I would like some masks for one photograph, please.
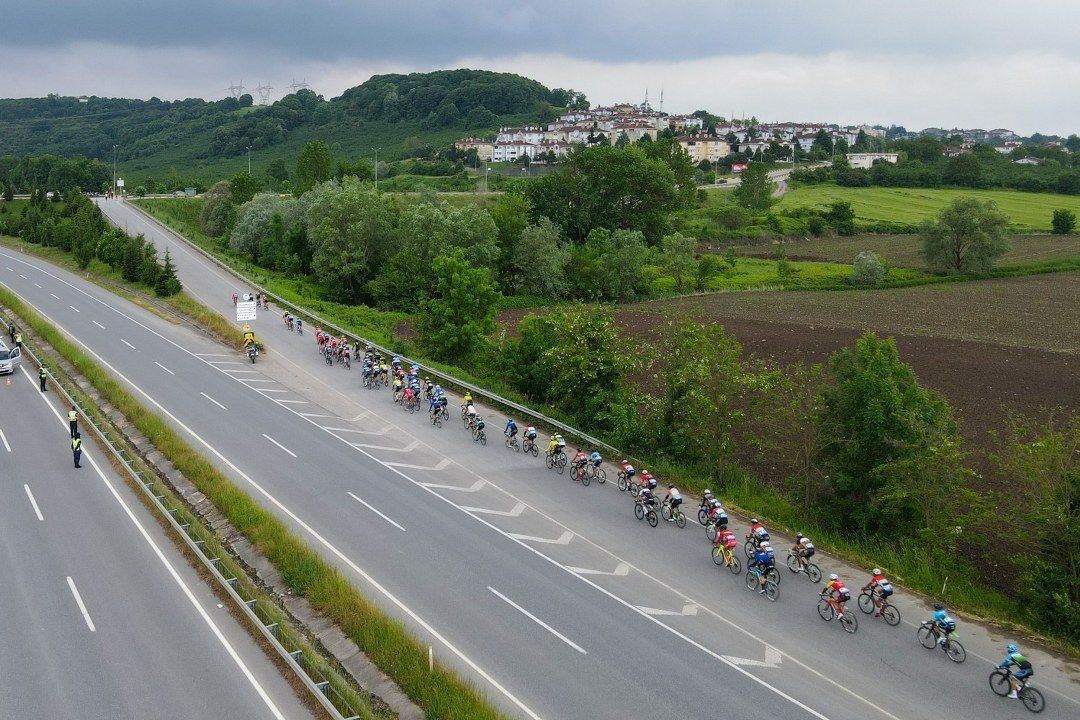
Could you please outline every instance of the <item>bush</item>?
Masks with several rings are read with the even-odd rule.
[[[885,274],[885,269],[879,258],[873,251],[861,251],[854,261],[851,280],[853,284],[861,286],[877,286],[883,281]]]
[[[1052,219],[1052,232],[1055,234],[1069,234],[1075,229],[1076,223],[1076,216],[1071,210],[1065,209],[1058,209],[1053,212]]]

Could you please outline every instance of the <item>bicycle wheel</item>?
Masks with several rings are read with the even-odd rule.
[[[717,526],[710,522],[710,523],[705,526],[706,535],[710,542],[715,542],[717,534]]]
[[[707,525],[708,519],[708,513],[704,507],[700,508],[697,515],[699,524],[703,526]]]
[[[1012,690],[1008,679],[1008,675],[1004,670],[996,669],[989,674],[989,683],[992,690],[996,695],[1004,697]]]
[[[900,623],[901,619],[900,611],[894,606],[885,602],[881,610],[882,616],[888,625],[892,626],[896,626]]]
[[[671,509],[668,503],[661,504],[660,513],[661,517],[666,521],[671,520]]]
[[[626,475],[620,472],[617,479],[617,486],[620,491],[625,491],[628,489],[628,485]]]
[[[449,421],[450,417],[450,415],[447,409],[443,408],[442,412],[442,416],[444,420]]]
[[[823,620],[830,621],[835,617],[835,611],[831,604],[824,598],[820,598],[817,607],[818,614]]]
[[[719,566],[725,566],[725,560],[723,550],[724,549],[718,546],[713,546],[711,553],[712,559],[714,563]]]
[[[553,461],[554,463],[552,456],[548,455],[546,455],[545,460],[545,464],[548,469],[551,469],[553,466]]]
[[[752,590],[756,590],[759,584],[758,577],[752,570],[748,570],[745,577],[745,582],[747,589]]]
[[[676,524],[680,529],[685,528],[686,524],[686,518],[682,511],[677,509],[674,515],[674,519]]]
[[[949,659],[957,663],[963,663],[966,658],[966,651],[958,641],[951,639],[947,641],[945,648]]]
[[[797,573],[800,571],[800,567],[798,557],[794,555],[789,553],[786,559],[786,564],[789,570],[793,573]]]
[[[1045,701],[1041,692],[1034,688],[1030,687],[1023,687],[1018,694],[1024,705],[1028,710],[1034,713],[1042,712],[1045,708]]]
[[[487,440],[486,435],[487,434],[482,431],[478,434],[478,439],[481,444],[482,445],[486,445]]]
[[[560,463],[556,459],[555,464],[555,469],[559,475],[564,474],[566,465],[565,466],[565,461]]]
[[[874,609],[874,601],[868,592],[862,592],[858,597],[858,608],[865,614],[870,614]]]
[[[647,515],[647,519],[650,526],[654,528],[658,526],[659,519],[656,512],[650,508]]]
[[[583,469],[578,472],[578,473],[582,486],[587,486],[590,484],[591,480],[590,474]]]
[[[560,453],[557,460],[560,467],[565,467],[567,463],[567,458],[565,454]]]
[[[820,582],[822,575],[818,566],[811,562],[807,562],[806,567],[806,573],[811,582],[816,583]]]
[[[736,575],[740,573],[742,568],[740,559],[733,553],[730,555],[731,561],[728,567],[731,573]]]
[[[606,481],[606,471],[602,469],[597,469],[595,473],[596,478],[600,484],[604,484]]]
[[[745,554],[747,558],[752,558],[756,549],[751,541],[746,541],[743,548]]]
[[[771,567],[766,570],[764,574],[767,580],[771,580],[778,585],[780,584],[780,575],[775,567]]]
[[[850,612],[846,612],[839,618],[842,628],[849,633],[855,633],[858,628],[858,624],[857,617]]]
[[[644,510],[643,506],[639,503],[635,503],[635,516],[640,520],[644,518]]]
[[[929,626],[923,625],[917,631],[917,638],[922,646],[928,649],[933,649],[937,642],[937,638]]]
[[[635,481],[631,480],[628,487],[630,492],[635,496],[639,493],[640,489],[640,485]]]
[[[539,456],[538,455],[538,448],[535,443],[531,446],[530,451],[534,458]]]
[[[778,584],[771,580],[767,580],[764,586],[765,592],[765,597],[769,600],[773,602],[777,600],[779,592]]]

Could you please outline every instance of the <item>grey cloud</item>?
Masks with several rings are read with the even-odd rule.
[[[497,0],[406,0],[402,2],[322,0],[256,0],[245,2],[202,0],[145,0],[5,2],[0,45],[50,47],[82,43],[107,43],[142,48],[176,47],[230,49],[297,62],[364,61],[438,65],[466,55],[486,57],[526,52],[551,53],[607,62],[688,60],[704,56],[768,52],[812,54],[834,51],[914,53],[945,57],[969,54],[1052,49],[1066,53],[1080,53],[1075,37],[1080,5],[1064,0],[1007,4],[980,0],[910,0],[906,2],[745,0],[544,0],[536,2]]]

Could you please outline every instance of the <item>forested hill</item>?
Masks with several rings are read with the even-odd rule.
[[[279,156],[291,160],[308,139],[324,139],[343,155],[370,151],[370,147],[382,144],[388,160],[401,155],[403,138],[416,135],[442,142],[467,134],[494,130],[501,122],[533,122],[551,117],[555,109],[585,101],[579,94],[562,89],[551,90],[535,81],[514,74],[460,69],[403,75],[393,74],[375,76],[329,101],[309,90],[300,90],[268,106],[253,106],[251,95],[215,101],[191,99],[177,101],[60,97],[0,100],[0,154],[85,156],[111,162],[115,144],[119,160],[130,174],[196,171],[200,168],[216,168],[224,172],[237,167],[250,145],[257,165],[264,165]]]

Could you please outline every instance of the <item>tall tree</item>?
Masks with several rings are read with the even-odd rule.
[[[310,141],[305,146],[297,158],[297,165],[295,175],[294,195],[299,196],[321,182],[328,180],[332,177],[334,168],[334,158],[329,145],[322,141]]]
[[[520,239],[515,248],[512,259],[515,281],[514,286],[520,293],[552,298],[560,297],[565,291],[566,284],[564,275],[569,261],[569,252],[565,247],[558,228],[546,218],[541,218],[537,224],[528,226],[522,231]]]
[[[962,197],[955,200],[940,212],[936,220],[928,220],[923,223],[920,233],[922,240],[922,255],[932,273],[982,274],[991,271],[999,258],[1009,249],[1010,245],[1005,233],[1009,220],[993,200],[983,201],[970,197]]]
[[[696,245],[694,238],[687,237],[678,232],[663,236],[661,240],[661,246],[662,258],[666,267],[675,279],[677,293],[685,292],[690,274],[694,266],[694,252]]]
[[[466,260],[463,251],[459,249],[452,255],[438,256],[433,263],[435,282],[433,297],[421,303],[417,316],[417,329],[422,344],[435,358],[448,361],[459,361],[475,350],[482,339],[494,330],[495,301],[499,296],[492,283],[490,269],[471,267]]]
[[[735,200],[740,206],[752,210],[760,211],[767,210],[773,202],[772,194],[776,186],[768,176],[767,166],[762,163],[751,163],[740,177],[740,184],[734,191]]]

